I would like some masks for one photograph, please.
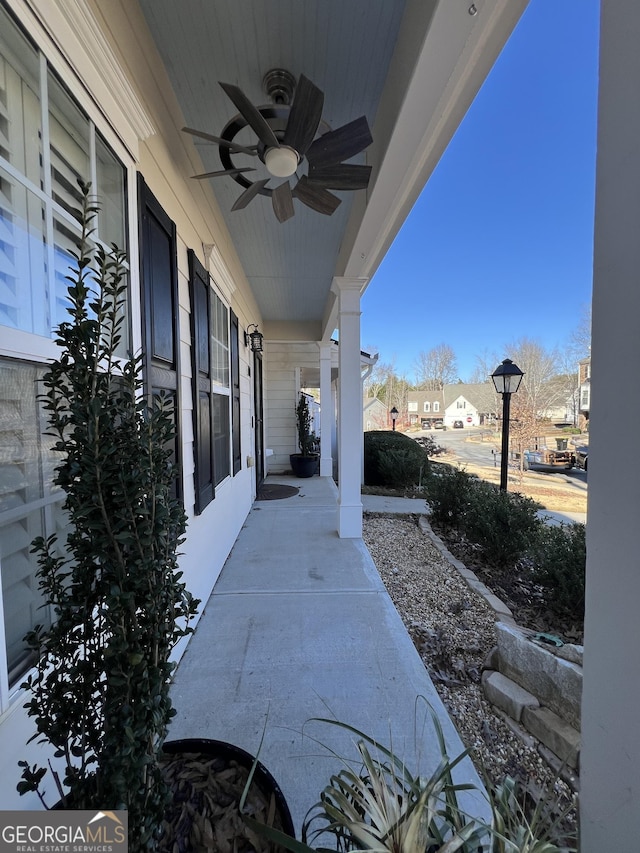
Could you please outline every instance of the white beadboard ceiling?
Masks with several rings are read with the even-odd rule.
[[[270,103],[261,86],[266,71],[282,67],[298,78],[302,73],[324,92],[323,118],[333,130],[364,114],[373,132],[374,144],[354,161],[374,166],[368,190],[335,193],[343,201],[332,217],[316,213],[295,199],[295,217],[281,224],[274,216],[270,198],[257,195],[244,210],[230,211],[243,189],[228,175],[210,180],[266,326],[282,327],[304,323],[327,336],[332,333],[330,289],[334,276],[347,274],[366,279],[372,275],[524,6],[528,0],[475,0],[476,15],[469,14],[470,0],[176,0],[138,0],[163,60],[188,125],[218,136],[237,110],[217,82],[236,84],[256,106]],[[221,168],[217,145],[194,140],[206,172]],[[256,141],[247,127],[234,140],[250,144]],[[233,155],[238,165],[246,155]],[[250,172],[251,181],[262,175]]]

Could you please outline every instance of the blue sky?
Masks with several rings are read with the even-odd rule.
[[[467,379],[476,365],[476,355],[494,351],[501,359],[509,356],[508,343],[527,336],[549,349],[563,347],[591,299],[597,96],[598,0],[532,0],[363,297],[362,348],[379,351],[381,363],[395,362],[396,371],[411,378],[417,354],[445,342],[456,353],[460,378]]]

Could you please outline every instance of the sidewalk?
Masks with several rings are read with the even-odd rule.
[[[169,739],[200,737],[228,740],[255,754],[264,729],[265,735],[260,758],[277,779],[288,801],[298,833],[303,817],[329,779],[343,765],[313,741],[314,737],[342,755],[354,755],[353,736],[334,727],[307,722],[314,716],[333,717],[357,727],[392,747],[415,772],[428,773],[439,761],[437,745],[418,696],[426,697],[438,714],[453,758],[463,746],[383,585],[362,540],[339,539],[336,531],[337,491],[332,479],[316,477],[305,480],[271,476],[267,482],[298,486],[299,494],[282,500],[255,501],[177,671],[171,697],[178,712],[170,727]],[[489,818],[483,795],[471,792],[460,799],[470,812]],[[454,778],[481,785],[470,760],[465,759]],[[422,501],[408,501],[406,511],[419,512]],[[364,504],[373,509],[368,495]]]

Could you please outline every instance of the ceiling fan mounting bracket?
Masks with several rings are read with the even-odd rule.
[[[263,89],[274,104],[287,106],[291,104],[296,85],[296,81],[293,75],[285,69],[276,68],[266,72],[263,78]]]

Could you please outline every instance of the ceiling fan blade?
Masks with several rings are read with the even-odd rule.
[[[305,175],[298,182],[293,191],[292,195],[309,207],[318,212],[327,215],[332,215],[333,213],[341,203],[340,199],[322,187],[314,186]]]
[[[182,131],[215,143],[221,146],[225,147],[234,152],[249,154],[249,155],[256,156],[257,152],[257,148],[251,148],[239,145],[208,133],[187,127],[183,127]]]
[[[234,211],[245,208],[249,203],[269,181],[269,178],[252,183],[241,195],[240,195],[230,210]]]
[[[368,165],[361,165],[340,163],[335,165],[322,168],[310,167],[307,179],[316,186],[337,190],[356,190],[368,188],[372,167]]]
[[[269,125],[259,111],[249,100],[237,86],[220,82],[220,85],[237,108],[240,113],[267,148],[273,147],[278,148],[280,144]]]
[[[340,163],[359,153],[369,146],[373,141],[366,117],[363,116],[335,130],[321,136],[313,142],[307,151],[306,156],[310,164],[316,167],[323,167]]]
[[[272,190],[272,203],[274,212],[279,222],[284,222],[293,217],[295,213],[293,203],[293,199],[290,186],[289,181],[285,181]]]
[[[304,155],[313,141],[321,119],[324,101],[324,95],[305,75],[300,75],[297,85],[282,144],[292,147],[300,156]]]
[[[250,171],[255,171],[254,167],[245,167],[241,168],[237,168],[224,170],[219,170],[200,174],[192,176],[192,179],[196,179],[200,180],[227,175],[233,176]]]

